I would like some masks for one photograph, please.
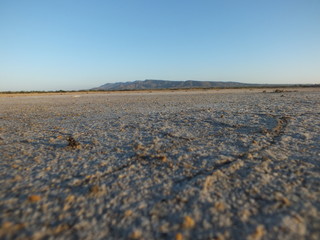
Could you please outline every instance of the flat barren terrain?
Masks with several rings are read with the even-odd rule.
[[[47,95],[3,95],[0,100],[0,239],[220,239],[246,239],[250,240],[269,239],[320,239],[320,89],[299,89],[280,91],[258,89],[246,90],[151,91],[141,92]]]

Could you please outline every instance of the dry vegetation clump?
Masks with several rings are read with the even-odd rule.
[[[73,149],[80,149],[81,147],[80,143],[77,141],[71,136],[69,136],[68,138],[67,136],[68,146],[69,147]]]

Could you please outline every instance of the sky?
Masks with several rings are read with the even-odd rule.
[[[320,83],[320,0],[314,0],[149,0],[0,0],[0,91],[61,90],[75,90],[88,89],[108,83],[150,79],[220,81],[233,81],[251,83],[311,84]]]

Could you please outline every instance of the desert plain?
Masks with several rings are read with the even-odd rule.
[[[320,88],[296,88],[277,91],[270,89],[204,90],[182,91],[142,91],[138,92],[46,94],[0,95],[0,239],[220,239],[246,239],[250,240],[269,239],[320,239]]]

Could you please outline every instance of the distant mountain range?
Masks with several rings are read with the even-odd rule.
[[[108,83],[96,88],[90,89],[93,90],[146,90],[159,89],[177,89],[200,88],[223,88],[244,87],[251,87],[266,86],[259,84],[251,84],[236,82],[227,82],[215,81],[217,82],[209,81],[197,81],[193,80],[181,81],[157,80],[147,79],[143,81],[139,80],[132,82],[126,82]]]

